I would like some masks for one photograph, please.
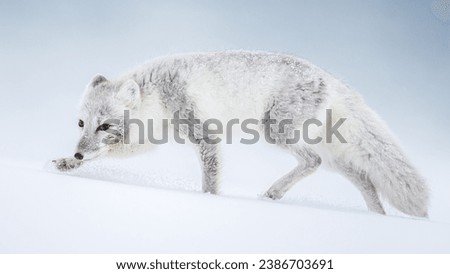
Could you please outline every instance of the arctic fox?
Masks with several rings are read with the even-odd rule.
[[[361,193],[370,211],[386,214],[379,197],[383,197],[396,208],[409,215],[427,217],[428,191],[424,181],[409,162],[391,136],[390,132],[379,117],[367,106],[359,95],[330,74],[302,59],[289,55],[265,52],[229,51],[225,52],[186,54],[153,59],[141,67],[117,79],[108,79],[100,75],[95,76],[87,86],[82,100],[78,124],[82,133],[74,157],[53,160],[60,171],[75,169],[85,162],[103,155],[121,152],[134,152],[150,145],[142,145],[135,125],[127,127],[124,123],[125,110],[131,119],[154,120],[153,132],[161,131],[165,126],[159,121],[172,118],[175,112],[186,118],[191,111],[202,121],[212,118],[226,121],[234,118],[273,119],[278,123],[285,118],[292,121],[284,131],[269,130],[277,145],[296,157],[298,164],[293,170],[275,182],[264,195],[270,199],[280,199],[298,181],[314,172],[321,164],[325,164],[349,179]],[[286,142],[287,137],[309,119],[315,119],[325,124],[328,110],[332,110],[333,120],[345,119],[339,130],[345,141],[323,141],[313,144],[302,141],[291,143]],[[204,192],[218,193],[218,181],[220,165],[218,144],[208,142],[191,130],[179,129],[182,134],[193,136],[203,171],[202,188]],[[326,130],[318,127],[313,136],[325,138]],[[263,125],[258,128],[261,132],[265,130]]]

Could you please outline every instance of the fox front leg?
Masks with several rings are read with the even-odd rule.
[[[55,164],[55,167],[60,171],[68,171],[77,168],[83,164],[83,161],[73,158],[62,158],[60,159],[55,160],[51,161]]]
[[[218,146],[213,144],[209,144],[203,140],[198,143],[198,145],[201,163],[203,172],[202,181],[202,189],[204,193],[218,194],[219,188],[218,175],[219,177],[219,165]]]

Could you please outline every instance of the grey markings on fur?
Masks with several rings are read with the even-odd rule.
[[[266,136],[266,140],[274,140],[274,143],[281,145],[290,143],[288,141],[298,139],[295,135],[296,129],[300,127],[306,120],[315,118],[320,105],[324,103],[327,95],[325,89],[326,87],[323,79],[319,78],[318,81],[300,82],[297,80],[292,82],[296,84],[288,84],[280,89],[271,99],[268,103],[262,121],[265,128],[272,122],[276,123],[265,130]],[[293,121],[289,124],[283,124],[286,126],[281,128],[280,121]]]
[[[217,194],[219,190],[219,186],[218,179],[220,167],[219,157],[218,146],[214,144],[208,144],[202,139],[199,144],[199,152],[203,170],[202,183],[202,190],[209,193],[213,194]]]

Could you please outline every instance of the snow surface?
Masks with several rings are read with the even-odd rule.
[[[320,172],[298,184],[283,200],[277,202],[265,200],[257,196],[269,187],[273,180],[295,164],[289,156],[269,146],[260,145],[246,152],[247,146],[226,147],[224,157],[228,164],[223,172],[222,194],[218,196],[200,193],[200,170],[193,151],[180,145],[166,145],[149,154],[127,159],[106,159],[90,163],[69,174],[59,174],[48,162],[44,167],[34,163],[16,162],[0,163],[0,172],[3,179],[0,184],[0,215],[2,219],[0,230],[0,252],[93,253],[182,253],[187,252],[210,253],[288,253],[292,252],[345,253],[429,253],[450,251],[450,223],[435,220],[438,210],[431,210],[431,221],[403,216],[391,208],[388,212],[392,216],[381,216],[367,211],[360,195],[346,180],[333,173]]]
[[[250,1],[154,1],[34,2],[8,1],[0,3],[0,96],[0,252],[34,253],[49,252],[123,253],[130,252],[266,252],[270,253],[309,252],[450,253],[450,174],[449,115],[450,27],[434,16],[427,1],[413,2],[379,1],[363,3],[358,0],[341,2],[319,1]],[[150,153],[126,159],[106,159],[90,162],[72,173],[62,174],[52,168],[50,160],[72,155],[78,136],[76,105],[86,84],[93,75],[99,72],[109,77],[118,75],[151,57],[173,53],[223,49],[252,49],[289,52],[305,58],[342,78],[363,95],[370,106],[380,114],[398,137],[406,153],[426,179],[431,190],[430,219],[418,219],[403,215],[387,206],[388,217],[368,212],[360,194],[345,178],[322,169],[299,183],[281,201],[268,201],[259,197],[278,178],[295,166],[294,158],[268,144],[224,146],[223,153],[222,191],[219,197],[200,193],[201,172],[194,151],[189,147],[173,144],[163,145]]]

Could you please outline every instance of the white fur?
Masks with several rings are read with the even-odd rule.
[[[315,145],[309,145],[302,143],[288,146],[284,145],[300,162],[296,168],[276,182],[265,195],[271,198],[281,198],[286,191],[299,180],[315,171],[322,162],[348,177],[361,192],[370,210],[380,213],[385,213],[377,195],[385,196],[389,202],[405,213],[417,216],[427,216],[428,191],[424,182],[395,143],[388,129],[377,115],[367,106],[359,95],[330,74],[304,60],[287,55],[259,52],[220,52],[216,53],[188,54],[155,59],[116,80],[108,80],[101,76],[95,76],[88,87],[83,100],[80,116],[92,122],[98,119],[96,111],[108,101],[118,113],[126,108],[132,111],[132,117],[146,121],[152,118],[156,124],[156,135],[161,134],[162,125],[158,124],[163,118],[170,119],[175,110],[193,108],[197,111],[196,116],[203,120],[213,118],[221,120],[224,125],[233,118],[242,120],[250,118],[261,120],[272,105],[279,108],[274,112],[281,117],[293,117],[298,129],[306,119],[314,118],[326,124],[326,109],[332,109],[333,123],[342,118],[347,119],[339,130],[348,142],[344,143],[335,140],[330,143],[325,142],[325,127],[313,127],[309,137],[322,137],[323,141]],[[109,146],[109,153],[141,150],[142,146],[137,145],[136,129],[132,128],[130,133],[132,144],[127,146],[119,145]],[[62,170],[79,166],[74,163],[67,167],[68,159],[57,161],[57,166]],[[214,156],[215,149],[205,147],[201,158]],[[305,102],[302,106],[299,102],[300,95]],[[110,96],[116,98],[110,102]],[[108,95],[109,89],[113,95]],[[214,176],[218,170],[214,169]]]

